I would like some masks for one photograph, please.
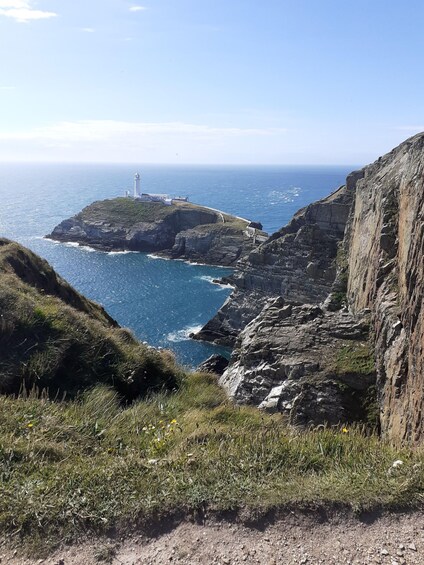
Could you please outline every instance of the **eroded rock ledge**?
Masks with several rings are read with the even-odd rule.
[[[260,313],[269,297],[282,297],[287,301],[298,304],[321,302],[328,296],[336,275],[336,260],[338,243],[342,240],[352,201],[355,183],[359,173],[352,173],[347,180],[346,186],[341,187],[328,197],[299,210],[288,225],[282,228],[263,243],[237,262],[237,272],[229,280],[235,287],[235,291],[227,300],[213,319],[208,322],[195,337],[201,339],[224,345],[233,345],[241,330]]]
[[[376,421],[370,389],[375,383],[374,358],[368,342],[369,328],[369,311],[355,317],[345,309],[333,313],[322,306],[314,305],[295,306],[285,303],[282,297],[268,301],[261,314],[246,327],[238,341],[229,367],[220,381],[235,402],[256,405],[268,411],[278,411],[287,415],[290,423],[300,425],[346,422],[363,419]]]
[[[424,435],[424,158],[424,133],[411,138],[372,164],[348,177],[346,187],[334,194],[346,196],[342,217],[346,223],[345,234],[337,249],[337,274],[330,295],[324,300],[335,273],[335,249],[344,229],[342,220],[333,224],[332,204],[326,199],[298,213],[290,224],[249,255],[237,284],[237,293],[225,305],[209,327],[210,335],[231,335],[233,340],[245,320],[256,311],[257,315],[240,333],[228,368],[220,380],[235,401],[285,413],[293,424],[335,423],[358,419],[375,420],[376,410],[383,435],[396,442],[422,443]],[[267,295],[249,310],[249,292]],[[315,286],[309,267],[311,261],[322,275]],[[323,212],[332,219],[324,225],[319,217]],[[304,235],[309,231],[313,233],[308,245]],[[263,260],[259,270],[254,263],[260,256]],[[261,288],[261,281],[267,279],[269,287]],[[279,293],[279,298],[269,299],[275,293]]]

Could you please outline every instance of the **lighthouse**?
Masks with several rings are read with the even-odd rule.
[[[139,198],[140,196],[140,181],[141,177],[139,173],[136,173],[134,176],[134,198]]]

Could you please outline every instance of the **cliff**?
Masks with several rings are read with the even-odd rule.
[[[424,133],[411,138],[364,170],[363,177],[357,184],[354,204],[346,235],[348,279],[347,296],[353,314],[367,308],[371,310],[374,335],[382,429],[388,437],[398,440],[422,441],[424,431],[423,410],[424,362]]]
[[[336,273],[335,259],[337,255],[338,243],[342,240],[353,196],[352,188],[355,175],[349,178],[346,186],[341,187],[328,197],[302,209],[296,214],[288,225],[282,228],[237,263],[237,272],[228,280],[235,286],[235,290],[218,312],[196,335],[196,339],[202,339],[225,345],[233,345],[239,333],[261,311],[269,297],[282,297],[287,301],[298,304],[323,301],[330,292]]]
[[[363,419],[374,421],[376,410],[383,434],[394,441],[421,442],[423,437],[424,323],[423,299],[424,295],[424,133],[408,140],[374,163],[348,177],[346,187],[331,197],[343,194],[344,200],[340,221],[334,224],[331,200],[326,199],[299,212],[288,226],[276,234],[249,256],[237,286],[237,292],[220,311],[221,317],[233,307],[236,313],[220,323],[224,334],[233,331],[233,339],[246,316],[247,305],[237,311],[236,301],[253,289],[261,298],[257,315],[240,333],[228,368],[220,380],[235,402],[255,404],[265,409],[286,413],[291,422],[305,424]],[[262,262],[266,266],[271,265],[270,281],[282,281],[280,289],[272,283],[264,289],[253,257],[267,258],[268,249],[276,242],[278,246],[275,260]],[[304,229],[314,234],[299,253],[294,245],[284,246],[285,238],[295,242]],[[312,281],[308,262],[318,251],[323,251],[313,273],[323,265],[317,286]],[[331,223],[322,224],[321,215],[325,209]],[[302,227],[292,235],[291,227],[300,221]],[[332,284],[337,259],[337,276]],[[278,293],[281,298],[269,300]],[[252,308],[247,319],[255,312]]]
[[[47,262],[15,242],[0,238],[0,393],[18,394],[22,387],[29,389],[35,386],[40,390],[46,389],[51,396],[66,394],[71,396],[98,383],[104,383],[115,387],[122,397],[131,400],[151,390],[166,387],[174,388],[178,380],[179,373],[170,356],[139,343],[128,331],[123,329],[98,305],[82,296],[57,274]]]
[[[117,198],[112,200],[98,201],[88,206],[75,216],[60,223],[47,237],[61,241],[73,241],[103,250],[129,250],[159,253],[170,258],[181,258],[191,261],[227,266],[232,265],[243,255],[255,248],[267,235],[257,229],[249,228],[248,221],[214,210],[186,202],[174,202],[171,207],[159,202],[143,202],[128,198]]]

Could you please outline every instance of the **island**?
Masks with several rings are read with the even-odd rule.
[[[73,217],[62,221],[47,237],[56,241],[75,242],[105,251],[127,250],[154,253],[169,258],[180,259],[214,265],[233,266],[239,258],[249,253],[267,239],[267,234],[262,232],[262,224],[227,214],[218,210],[195,204],[183,199],[172,199],[134,198],[128,196],[94,202]]]

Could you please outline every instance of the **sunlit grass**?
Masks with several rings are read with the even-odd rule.
[[[424,481],[422,453],[406,449],[396,450],[359,427],[318,428],[307,431],[296,431],[287,427],[282,417],[265,415],[253,408],[231,406],[211,375],[194,374],[187,377],[179,391],[174,393],[160,393],[123,409],[116,391],[100,386],[70,402],[53,402],[34,393],[24,398],[0,397],[0,527],[32,544],[45,544],[50,540],[61,538],[71,540],[84,530],[107,532],[110,528],[130,524],[180,510],[193,512],[200,508],[227,510],[247,507],[253,510],[272,508],[287,504],[345,504],[356,510],[382,507],[421,505]],[[402,460],[401,466],[393,467],[394,460]]]

